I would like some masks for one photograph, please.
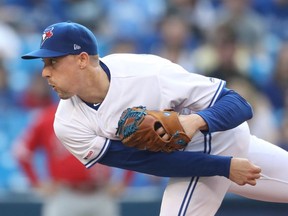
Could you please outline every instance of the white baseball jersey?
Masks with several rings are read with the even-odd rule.
[[[192,113],[212,106],[217,99],[225,85],[224,81],[187,72],[183,68],[164,59],[151,55],[115,54],[104,57],[101,61],[109,68],[110,84],[108,93],[98,110],[93,109],[76,96],[66,100],[61,100],[56,115],[54,125],[56,134],[69,151],[77,157],[86,167],[90,167],[100,159],[108,148],[110,139],[117,139],[115,134],[120,116],[127,107],[144,105],[149,109],[162,110],[168,108],[172,108],[181,113]],[[272,144],[264,141],[250,134],[247,122],[233,129],[222,132],[204,134],[197,132],[185,150],[190,151],[200,151],[213,154],[246,157],[262,168],[262,177],[255,187],[234,185],[224,177],[215,176],[211,177],[171,178],[163,197],[160,215],[166,216],[184,215],[195,216],[207,216],[214,215],[219,207],[227,190],[253,199],[288,203],[288,173],[287,169],[288,159],[288,153]],[[285,167],[280,168],[281,164],[286,164]]]
[[[118,139],[115,135],[116,130],[120,116],[125,109],[129,107],[143,105],[149,109],[162,110],[166,108],[173,108],[178,112],[190,110],[191,113],[211,106],[217,98],[225,84],[225,82],[218,79],[210,78],[187,72],[181,67],[165,59],[151,55],[115,54],[106,57],[100,60],[109,68],[111,77],[109,90],[107,95],[98,110],[94,110],[85,103],[79,97],[75,96],[67,100],[61,100],[57,112],[54,125],[56,133],[64,145],[84,164],[88,167],[97,161],[105,152],[109,144],[104,137],[112,139]]]

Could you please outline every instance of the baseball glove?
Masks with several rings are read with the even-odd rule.
[[[118,123],[117,133],[115,134],[119,136],[124,145],[137,148],[141,150],[147,150],[155,152],[161,151],[164,152],[170,152],[182,149],[186,147],[190,140],[190,138],[185,134],[184,130],[181,125],[178,118],[178,113],[172,110],[157,111],[147,110],[145,106],[135,107],[126,109],[122,114]],[[166,132],[170,137],[168,140],[165,140],[155,131],[162,126]]]

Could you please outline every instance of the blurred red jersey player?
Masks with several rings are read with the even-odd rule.
[[[111,168],[98,164],[89,169],[84,166],[70,153],[64,148],[55,135],[53,128],[54,115],[56,111],[56,104],[42,109],[34,120],[17,140],[14,147],[14,152],[16,157],[28,178],[33,188],[44,197],[44,205],[42,215],[46,216],[67,215],[82,215],[81,212],[92,212],[88,215],[109,215],[114,216],[119,214],[117,202],[108,192],[110,186]],[[47,169],[48,179],[41,179],[34,163],[34,158],[36,151],[41,149],[44,151],[47,159],[46,163],[47,167],[42,168]]]

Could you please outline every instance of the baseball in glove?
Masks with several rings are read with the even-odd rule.
[[[122,114],[118,123],[117,133],[115,134],[119,136],[124,145],[137,148],[141,150],[147,150],[155,152],[161,151],[164,152],[170,152],[180,150],[185,148],[191,139],[185,134],[184,130],[181,125],[178,118],[178,113],[172,110],[157,111],[147,110],[145,106],[140,106],[126,109]],[[168,140],[162,138],[156,131],[159,127],[163,127],[166,132],[170,137]]]

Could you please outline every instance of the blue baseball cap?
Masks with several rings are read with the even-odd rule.
[[[44,30],[40,46],[40,49],[30,52],[26,54],[21,57],[23,59],[28,59],[45,58],[58,57],[68,55],[77,55],[82,52],[86,52],[90,55],[97,55],[98,53],[97,45],[97,41],[95,36],[89,29],[84,26],[77,23],[69,22],[61,22],[49,26]]]

